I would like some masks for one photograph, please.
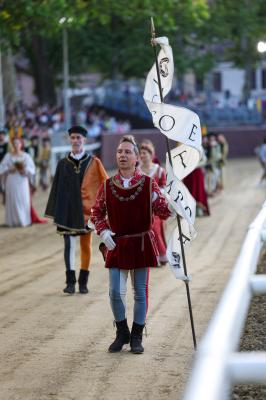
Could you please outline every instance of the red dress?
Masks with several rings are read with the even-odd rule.
[[[48,222],[49,221],[45,218],[43,218],[39,217],[33,206],[32,201],[33,194],[34,192],[30,185],[30,205],[31,223],[34,224],[43,224]]]
[[[205,190],[204,181],[204,177],[203,172],[201,168],[197,168],[191,173],[186,177],[184,178],[183,182],[186,186],[196,201],[197,205],[197,207],[201,208],[203,211],[204,215],[210,215],[206,191]]]
[[[100,188],[97,197],[96,202],[91,211],[91,220],[95,225],[98,235],[105,229],[110,229],[117,234],[113,237],[116,243],[115,249],[107,252],[106,265],[107,268],[133,269],[157,266],[157,250],[153,232],[151,228],[152,222],[152,215],[158,215],[165,219],[169,217],[171,213],[168,208],[166,201],[160,192],[158,185],[152,179],[137,172],[131,181],[131,186],[124,188],[119,175],[107,180],[104,185]]]

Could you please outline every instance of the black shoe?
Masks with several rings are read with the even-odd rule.
[[[78,280],[79,286],[79,292],[82,294],[87,294],[89,292],[87,286],[88,281],[89,271],[80,269],[80,272]]]
[[[127,320],[125,318],[125,320],[117,322],[115,322],[116,324],[117,329],[116,334],[116,338],[112,344],[109,347],[108,351],[112,353],[121,351],[123,347],[124,344],[128,344],[130,341],[130,332],[127,324]]]
[[[89,291],[88,290],[87,286],[83,285],[79,285],[79,290],[80,294],[88,294]]]
[[[75,293],[75,284],[69,284],[71,283],[67,284],[66,288],[64,289],[63,290],[64,293],[73,294]]]
[[[130,342],[131,352],[135,354],[142,354],[144,351],[144,349],[142,345],[142,337],[143,329],[145,325],[140,325],[134,322],[133,322]]]
[[[66,287],[63,291],[64,293],[73,294],[75,293],[75,286],[76,280],[75,271],[71,270],[67,270],[66,273],[66,282],[67,286]]]

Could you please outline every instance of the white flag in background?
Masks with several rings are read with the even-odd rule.
[[[156,65],[155,62],[148,74],[145,85],[144,95],[144,99],[152,115],[154,125],[166,136],[170,139],[178,143],[177,147],[171,150],[172,166],[166,154],[166,170],[167,174],[166,197],[168,201],[181,217],[182,239],[185,248],[187,248],[196,235],[194,227],[196,208],[196,202],[186,187],[181,181],[196,168],[201,158],[202,151],[201,142],[201,129],[199,117],[196,113],[185,108],[162,103],[160,95]],[[166,37],[155,38],[156,43],[160,45],[161,49],[157,57],[159,69],[163,99],[171,90],[174,71],[174,67],[172,50]],[[184,273],[178,226],[173,232],[167,246],[167,255],[170,266],[176,278],[184,280],[189,279]]]

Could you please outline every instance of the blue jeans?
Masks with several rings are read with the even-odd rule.
[[[134,322],[135,322],[141,325],[145,324],[146,315],[148,306],[148,288],[149,268],[143,268],[132,270],[125,270],[117,268],[109,268],[109,292],[110,302],[114,317],[115,321],[118,322],[124,320],[126,317],[126,299],[127,283],[128,273],[130,272],[134,294]]]

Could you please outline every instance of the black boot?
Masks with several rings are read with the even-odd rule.
[[[144,349],[142,345],[142,337],[143,329],[145,325],[140,325],[134,322],[133,322],[131,334],[131,338],[130,342],[131,352],[133,352],[135,354],[140,354],[144,352]]]
[[[117,329],[116,334],[116,338],[112,344],[109,347],[108,351],[114,353],[112,352],[117,352],[121,351],[124,344],[128,344],[130,341],[130,332],[127,324],[127,320],[126,319],[119,322],[115,322],[116,324]]]
[[[75,293],[75,286],[76,280],[75,271],[73,270],[67,270],[66,273],[66,282],[67,286],[66,287],[63,291],[64,293],[73,294]]]
[[[87,283],[88,281],[89,271],[80,269],[80,272],[78,280],[79,286],[79,292],[82,294],[87,294],[88,292]]]

